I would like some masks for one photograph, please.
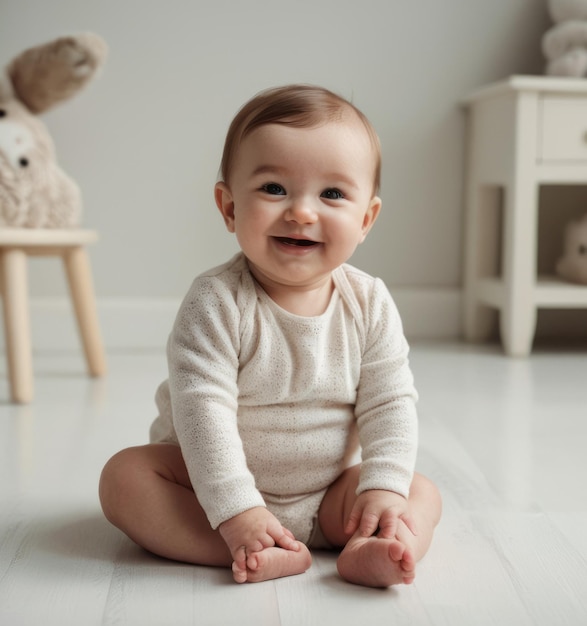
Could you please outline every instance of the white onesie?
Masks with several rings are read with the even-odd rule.
[[[383,282],[345,264],[333,272],[335,290],[326,312],[316,317],[299,317],[280,308],[253,279],[244,256],[237,254],[231,261],[196,278],[180,309],[168,342],[169,379],[160,386],[155,397],[160,414],[151,427],[151,440],[180,444],[194,490],[214,529],[227,519],[256,506],[265,506],[301,541],[308,541],[324,492],[351,463],[360,445],[362,464],[358,494],[369,489],[386,489],[407,496],[413,474],[417,444],[416,394],[408,361],[408,346],[403,334],[399,314]]]

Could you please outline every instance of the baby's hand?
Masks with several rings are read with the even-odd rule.
[[[345,532],[352,535],[358,531],[361,536],[368,537],[372,535],[379,529],[378,537],[392,538],[396,536],[399,520],[402,520],[413,534],[417,534],[415,525],[410,515],[406,498],[394,492],[382,490],[369,490],[360,494],[355,502],[345,528]]]
[[[263,507],[255,507],[240,514],[222,523],[219,528],[220,533],[229,548],[234,564],[239,571],[246,570],[247,557],[255,552],[259,552],[268,547],[277,546],[288,550],[299,551],[300,547],[291,532],[282,526],[275,516]]]

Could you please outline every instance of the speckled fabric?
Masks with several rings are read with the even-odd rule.
[[[155,397],[160,414],[151,427],[151,440],[179,443],[196,494],[213,527],[254,506],[267,506],[299,540],[307,540],[324,491],[350,463],[360,446],[363,455],[359,493],[369,489],[385,489],[408,495],[416,457],[417,439],[416,394],[408,361],[408,349],[397,310],[383,282],[345,264],[334,272],[335,291],[324,315],[304,318],[287,312],[274,303],[252,277],[242,253],[226,264],[203,274],[195,280],[180,309],[168,342],[169,379],[160,386]]]

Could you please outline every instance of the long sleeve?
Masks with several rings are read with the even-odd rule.
[[[371,489],[385,489],[399,493],[407,497],[413,475],[417,448],[417,417],[415,405],[417,398],[412,375],[408,362],[408,346],[403,334],[399,314],[384,284],[377,279],[373,285],[373,294],[365,311],[366,335],[355,411],[362,451],[362,467],[358,493]]]
[[[168,343],[169,383],[174,427],[195,492],[213,528],[235,515],[256,506],[264,506],[264,501],[248,468],[237,424],[238,393],[237,380],[239,365],[239,311],[233,295],[228,289],[219,289],[213,278],[204,276],[197,279],[181,307]]]

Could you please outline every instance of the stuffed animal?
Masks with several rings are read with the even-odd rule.
[[[72,97],[92,78],[105,59],[107,51],[106,43],[94,34],[83,34],[78,36],[64,37],[24,51],[11,61],[0,76],[0,227],[65,228],[78,226],[81,213],[81,195],[77,184],[61,170],[57,162],[54,146],[47,128],[37,116],[58,103]]]
[[[542,49],[547,61],[545,73],[552,76],[575,77],[582,77],[587,75],[587,0],[548,0],[549,11],[555,25],[545,33],[542,39]]]
[[[580,220],[571,222],[567,225],[565,233],[564,250],[563,255],[556,265],[556,271],[559,276],[564,279],[576,283],[587,284],[587,214]]]

